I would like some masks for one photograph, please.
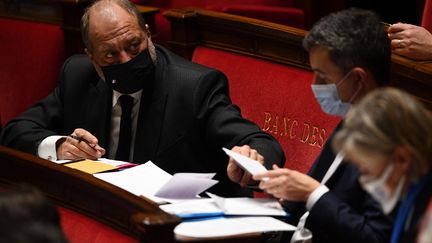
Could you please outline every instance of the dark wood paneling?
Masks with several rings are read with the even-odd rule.
[[[180,219],[164,212],[153,202],[145,198],[138,197],[112,185],[96,178],[89,174],[57,164],[51,162],[28,154],[0,146],[0,161],[2,165],[0,172],[0,185],[4,188],[20,183],[25,183],[33,185],[42,190],[45,195],[49,197],[58,204],[93,218],[103,223],[145,242],[174,242],[173,228],[180,222]]]
[[[171,43],[173,51],[186,58],[191,58],[194,48],[199,45],[215,48],[260,58],[278,63],[295,66],[306,69],[310,69],[308,61],[308,55],[304,50],[302,46],[302,41],[307,32],[299,29],[255,19],[194,8],[188,8],[184,9],[173,9],[165,12],[165,16],[171,21],[172,27],[172,39]],[[391,85],[406,90],[421,100],[432,110],[432,62],[423,62],[415,61],[396,55],[392,55],[391,78]]]

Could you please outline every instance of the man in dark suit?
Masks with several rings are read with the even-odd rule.
[[[334,133],[339,130],[340,124],[327,141],[321,153],[310,169],[308,175],[288,169],[281,169],[275,166],[273,171],[254,177],[258,180],[264,177],[271,178],[260,183],[260,188],[277,197],[286,200],[286,207],[291,216],[290,223],[296,224],[300,217],[308,210],[309,215],[305,221],[305,227],[312,231],[313,237],[313,242],[388,242],[392,225],[392,218],[383,213],[379,204],[364,191],[358,182],[359,172],[353,165],[343,162],[343,154],[336,155],[331,148]],[[366,94],[380,86],[385,85],[388,81],[391,58],[390,43],[382,24],[375,14],[365,10],[349,9],[328,15],[315,24],[303,41],[304,48],[309,52],[310,64],[314,74],[312,89],[317,100],[323,111],[329,114],[344,117],[352,105],[361,100]]]
[[[141,163],[151,160],[169,173],[184,172],[217,172],[216,178],[220,181],[211,191],[226,196],[249,194],[242,188],[253,182],[250,176],[238,167],[222,153],[221,147],[227,147],[264,163],[262,155],[266,156],[266,166],[270,167],[270,163],[283,164],[284,156],[281,148],[274,138],[263,132],[253,123],[242,118],[238,107],[232,104],[229,96],[227,79],[221,72],[192,63],[175,55],[163,48],[152,44],[148,28],[136,8],[127,0],[101,1],[94,2],[86,11],[81,19],[81,30],[86,49],[87,56],[73,56],[66,61],[62,68],[60,85],[47,97],[7,125],[0,140],[2,144],[35,154],[48,159],[57,159],[98,158],[102,156]]]

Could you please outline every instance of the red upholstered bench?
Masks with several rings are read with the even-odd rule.
[[[326,115],[322,112],[313,95],[310,86],[313,77],[311,72],[307,70],[280,64],[252,57],[206,47],[199,46],[195,48],[192,61],[218,69],[225,73],[228,78],[230,86],[230,94],[234,103],[241,107],[242,115],[258,124],[262,130],[274,135],[282,146],[287,159],[285,166],[299,171],[306,172],[321,150],[324,143],[340,119],[336,117]]]
[[[95,220],[85,216],[76,212],[63,207],[57,207],[61,218],[61,222],[62,228],[67,238],[70,243],[103,243],[110,242],[123,243],[127,243],[138,242],[138,241],[111,228]]]
[[[325,142],[335,127],[340,122],[340,118],[323,113],[311,90],[311,84],[313,77],[308,61],[308,55],[302,47],[302,41],[306,31],[261,20],[195,8],[189,9],[174,9],[164,14],[171,22],[174,30],[172,37],[173,50],[179,54],[196,62],[222,71],[228,77],[230,88],[230,94],[232,101],[240,107],[243,116],[255,122],[262,130],[271,134],[279,141],[283,148],[286,158],[285,167],[304,172],[308,170],[320,152]]]
[[[48,24],[2,18],[0,18],[0,52],[2,56],[0,60],[0,123],[4,124],[12,118],[24,111],[31,105],[48,94],[56,86],[60,67],[64,58],[64,36],[60,26]]]
[[[43,98],[57,86],[59,71],[64,59],[64,34],[62,29],[57,25],[10,19],[0,18],[0,53],[3,55],[0,59],[0,125],[4,125],[11,119],[18,115],[37,101]],[[136,240],[127,235],[123,234],[118,231],[91,218],[68,209],[59,207],[64,232],[71,243],[137,242]],[[0,161],[3,164],[8,162],[4,161]],[[34,176],[39,174],[31,174]]]

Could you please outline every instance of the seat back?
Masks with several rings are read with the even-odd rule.
[[[234,103],[240,107],[244,117],[253,121],[264,131],[274,136],[282,146],[286,157],[286,167],[306,172],[317,156],[329,135],[340,120],[340,118],[328,115],[322,112],[313,95],[310,87],[313,76],[308,63],[308,54],[302,49],[302,40],[306,31],[286,26],[255,19],[200,9],[180,9],[170,11],[166,13],[172,24],[173,30],[172,35],[173,39],[172,44],[174,51],[198,63],[215,68],[225,73],[228,78],[230,87],[230,95]]]
[[[230,86],[230,94],[232,101],[240,107],[244,117],[255,122],[264,131],[274,136],[282,146],[286,156],[286,167],[304,172],[306,172],[319,153],[326,139],[340,119],[336,117],[328,116],[322,112],[314,97],[310,87],[313,74],[308,70],[264,60],[257,58],[206,47],[199,46],[195,48],[192,61],[215,68],[225,73],[228,78]]]
[[[428,30],[430,32],[432,32],[432,0],[425,0],[425,2],[422,17],[421,26]]]
[[[2,53],[2,58],[0,58],[0,109],[1,119],[0,123],[4,124],[22,112],[52,91],[57,84],[59,70],[64,59],[64,36],[60,26],[56,25],[32,22],[28,21],[0,18],[0,28],[2,32],[0,36],[0,53]]]

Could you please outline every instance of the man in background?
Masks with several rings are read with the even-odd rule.
[[[150,160],[169,173],[184,172],[217,172],[216,178],[220,182],[210,190],[214,193],[225,196],[251,195],[242,188],[253,182],[250,175],[246,173],[223,154],[222,147],[227,147],[259,161],[270,167],[272,162],[282,166],[284,161],[284,156],[280,146],[273,137],[263,132],[253,123],[241,117],[240,110],[230,101],[227,78],[220,72],[191,62],[175,55],[162,47],[153,45],[148,29],[136,7],[127,0],[100,0],[93,3],[84,13],[81,23],[81,30],[87,56],[73,56],[64,63],[59,86],[46,98],[12,121],[5,127],[0,140],[1,144],[32,153],[46,159],[69,159],[88,158],[95,159],[105,156],[109,158],[138,163],[144,163]],[[266,157],[265,163],[261,155]]]
[[[392,218],[384,214],[379,204],[367,193],[363,190],[358,181],[359,171],[351,164],[342,162],[343,154],[336,155],[331,148],[334,133],[340,129],[340,123],[333,133],[328,139],[319,156],[312,166],[307,175],[294,170],[284,169],[274,166],[274,170],[253,177],[258,180],[265,177],[270,179],[260,182],[260,188],[278,198],[286,200],[286,209],[291,214],[290,223],[296,224],[301,216],[305,222],[305,227],[312,231],[314,243],[321,242],[360,242],[388,242],[392,226]],[[318,21],[304,39],[303,44],[305,48],[309,53],[310,64],[314,74],[312,90],[323,111],[331,115],[344,117],[353,105],[360,101],[366,94],[380,86],[385,85],[388,81],[391,58],[390,42],[381,22],[376,15],[369,11],[356,9],[350,9],[331,14]]]

